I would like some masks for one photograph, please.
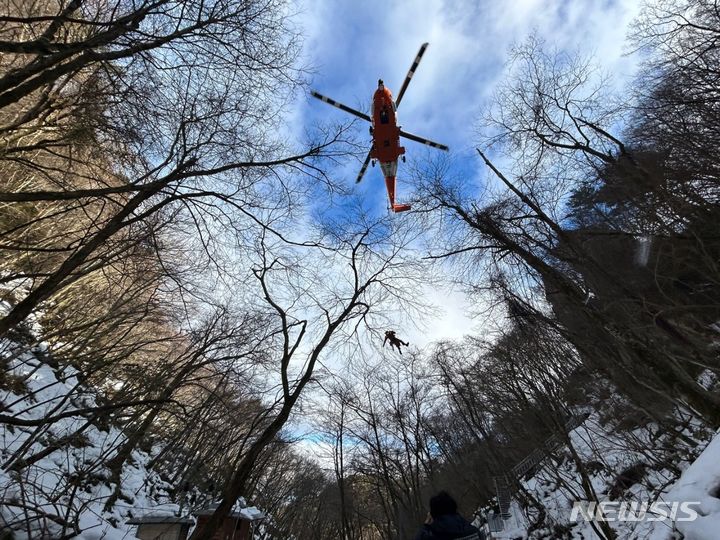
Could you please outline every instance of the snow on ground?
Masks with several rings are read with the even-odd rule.
[[[684,540],[717,540],[720,536],[720,470],[720,434],[716,434],[714,438],[701,454],[683,473],[680,478],[663,497],[663,501],[683,503],[698,503],[691,506],[699,514],[696,519],[692,520],[677,519],[674,526],[684,535]],[[658,535],[657,540],[663,538]],[[662,530],[660,525],[657,530]],[[688,514],[684,513],[688,517],[692,517]]]
[[[48,425],[28,426],[0,424],[0,530],[34,515],[33,528],[19,533],[17,539],[59,536],[73,531],[60,525],[57,521],[70,521],[86,540],[125,540],[134,538],[134,526],[126,526],[127,519],[149,513],[178,515],[181,508],[169,502],[168,491],[172,488],[155,473],[145,468],[151,456],[136,449],[122,471],[120,497],[110,512],[104,511],[104,504],[114,491],[105,464],[124,439],[123,433],[111,424],[88,423],[81,415],[73,415]],[[703,434],[702,426],[688,415],[680,437],[654,429],[652,425],[627,431],[604,419],[600,412],[593,412],[585,423],[571,432],[569,439],[588,471],[592,487],[600,501],[613,499],[619,472],[641,465],[641,479],[620,490],[622,498],[632,501],[694,503],[690,508],[699,514],[693,521],[663,519],[611,523],[620,539],[669,540],[677,530],[687,540],[718,540],[720,532],[720,435],[716,435],[700,454],[710,434]],[[79,373],[71,367],[53,367],[44,344],[37,344],[30,353],[11,340],[0,340],[0,369],[4,370],[4,390],[0,390],[0,414],[30,421],[61,414],[66,411],[97,406],[96,396],[78,380]],[[535,474],[523,481],[524,486],[547,511],[547,527],[533,533],[532,538],[597,539],[590,522],[571,519],[573,501],[588,499],[571,454],[566,448],[545,461]],[[505,531],[493,537],[506,539],[527,537],[528,520],[517,508]],[[72,435],[72,439],[46,455],[39,454],[54,443]],[[260,514],[256,508],[241,510],[252,518]],[[697,448],[687,444],[689,440],[699,441]],[[684,471],[678,480],[676,471]]]
[[[720,501],[717,497],[720,492],[720,435],[716,435],[697,459],[693,460],[706,443],[709,435],[702,432],[697,422],[689,421],[683,435],[689,439],[694,437],[702,442],[695,449],[666,433],[662,433],[650,426],[621,433],[613,424],[603,422],[597,412],[592,414],[585,423],[570,433],[570,441],[589,473],[590,481],[599,501],[628,501],[633,504],[658,502],[670,505],[674,502],[699,502],[693,508],[698,509],[699,517],[694,521],[683,521],[689,514],[680,509],[674,521],[649,510],[643,519],[632,521],[615,521],[610,523],[620,539],[645,540],[669,540],[676,537],[674,531],[682,532],[685,540],[717,540],[720,536]],[[599,538],[590,523],[577,515],[575,520],[571,519],[574,501],[589,500],[569,449],[563,447],[554,457],[546,459],[536,473],[522,481],[524,488],[535,497],[547,512],[546,526],[533,532],[529,538],[563,538],[583,540]],[[505,530],[493,535],[494,539],[528,538],[528,530],[531,520],[515,507],[512,518],[505,523]],[[641,479],[628,488],[618,488],[618,473],[639,467]],[[684,470],[681,478],[677,478],[677,470]]]
[[[16,538],[35,538],[60,536],[72,532],[72,528],[64,527],[57,522],[65,520],[74,523],[84,539],[126,540],[134,537],[134,527],[125,525],[127,519],[150,511],[177,514],[179,508],[161,494],[171,488],[156,474],[145,469],[149,456],[137,450],[121,473],[122,497],[109,513],[102,508],[115,487],[108,482],[109,472],[103,465],[125,438],[117,426],[89,424],[82,415],[74,415],[52,423],[38,426],[13,426],[3,422],[0,426],[0,529],[24,522],[31,515],[33,524],[31,529],[16,533]],[[31,352],[23,352],[13,341],[1,340],[0,345],[0,363],[13,383],[9,389],[0,390],[0,414],[31,421],[58,415],[71,410],[97,406],[95,395],[78,381],[78,372],[71,367],[53,368],[44,359],[46,348],[42,343]],[[72,441],[43,457],[40,452],[66,437],[72,437]]]

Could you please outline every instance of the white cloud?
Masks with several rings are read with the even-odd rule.
[[[333,454],[334,450],[332,445],[328,442],[320,439],[315,435],[308,434],[305,438],[299,438],[293,445],[294,450],[304,457],[318,464],[322,469],[328,473],[334,471],[334,467]],[[306,426],[304,427],[310,432],[314,429]]]
[[[320,90],[351,105],[369,100],[378,77],[383,77],[388,85],[397,91],[420,44],[427,41],[430,46],[402,104],[401,117],[404,127],[432,138],[441,138],[457,149],[472,145],[472,118],[501,75],[508,47],[534,32],[559,48],[594,53],[608,71],[628,70],[631,63],[622,57],[626,28],[639,9],[637,0],[604,1],[600,0],[519,0],[499,2],[424,0],[406,0],[389,3],[371,0],[365,2],[322,0],[309,2],[303,19],[307,34],[308,59],[320,68],[315,81]]]
[[[468,161],[467,170],[481,170],[473,148],[477,142],[474,127],[479,111],[503,76],[509,47],[534,33],[558,49],[593,54],[605,71],[616,74],[622,79],[632,74],[635,60],[623,56],[626,30],[640,8],[638,0],[517,0],[500,2],[455,0],[404,0],[391,2],[342,0],[307,0],[301,24],[305,27],[307,60],[318,69],[312,85],[319,91],[351,106],[361,106],[369,102],[378,77],[382,77],[396,93],[421,43],[428,41],[430,45],[401,105],[399,117],[404,129],[449,145],[455,158]],[[468,303],[461,293],[429,290],[427,299],[444,308],[444,315],[427,323],[424,330],[407,329],[411,343],[423,345],[434,339],[457,338],[471,331],[475,323],[466,315]],[[379,171],[370,169],[360,190],[383,208],[385,196]],[[303,103],[299,107],[314,118],[342,118],[342,113],[317,102]],[[406,147],[410,158],[434,151],[408,141]],[[407,187],[403,182],[402,165],[399,175],[400,197]],[[297,119],[309,120],[301,113]],[[346,180],[350,185],[354,171]]]
[[[445,340],[458,340],[472,333],[478,323],[471,318],[472,307],[466,295],[461,292],[450,287],[426,287],[427,301],[439,308],[439,314],[431,321],[425,322],[424,328],[412,329],[407,338],[413,344],[421,348],[436,341]]]

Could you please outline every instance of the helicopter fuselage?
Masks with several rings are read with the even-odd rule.
[[[398,160],[401,156],[404,162],[405,148],[400,145],[400,136],[444,151],[450,150],[447,146],[402,130],[398,123],[396,111],[428,45],[424,43],[420,48],[406,76],[398,94],[397,100],[393,100],[392,92],[385,87],[382,79],[378,79],[378,87],[373,95],[370,115],[346,105],[312,90],[310,95],[324,102],[371,123],[372,144],[357,176],[356,183],[360,182],[371,161],[373,166],[379,161],[385,181],[390,203],[390,209],[395,212],[401,212],[410,210],[410,204],[395,204],[395,191],[398,166]]]
[[[400,145],[400,134],[401,130],[397,123],[396,107],[390,90],[384,86],[379,88],[374,92],[371,110],[373,140],[370,154],[370,158],[379,162],[385,181],[391,208],[397,212],[411,209],[409,205],[399,205],[395,203],[395,188],[399,156],[405,154],[405,148]]]

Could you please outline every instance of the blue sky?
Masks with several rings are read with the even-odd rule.
[[[366,111],[379,77],[396,94],[422,42],[430,44],[400,107],[399,118],[403,129],[451,146],[450,158],[472,177],[486,176],[473,150],[479,141],[476,129],[477,118],[499,82],[504,77],[509,47],[534,33],[559,50],[576,51],[594,55],[604,71],[613,74],[617,84],[624,84],[633,73],[636,60],[623,56],[628,26],[639,12],[640,0],[401,0],[395,1],[363,0],[303,0],[298,21],[305,37],[304,63],[313,67],[312,88],[350,106]],[[425,340],[458,337],[470,330],[471,323],[463,313],[467,306],[461,293],[448,297],[443,292],[442,302],[447,308],[445,318],[433,325],[434,333],[424,333]],[[350,116],[306,95],[298,100],[293,116],[298,132],[317,121],[344,121]],[[379,168],[370,169],[356,191],[376,212],[385,212],[386,196]],[[338,173],[336,180],[352,186],[360,164],[350,163]],[[436,150],[408,141],[405,145],[409,159],[418,158]],[[408,198],[410,188],[402,182],[402,167],[400,163],[398,199]],[[358,124],[359,135],[367,135],[367,126]]]

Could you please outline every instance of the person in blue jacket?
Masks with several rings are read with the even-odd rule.
[[[478,529],[472,525],[457,512],[457,504],[453,498],[445,491],[441,491],[429,499],[430,511],[426,521],[415,540],[454,540],[468,537],[475,538],[480,538]]]

